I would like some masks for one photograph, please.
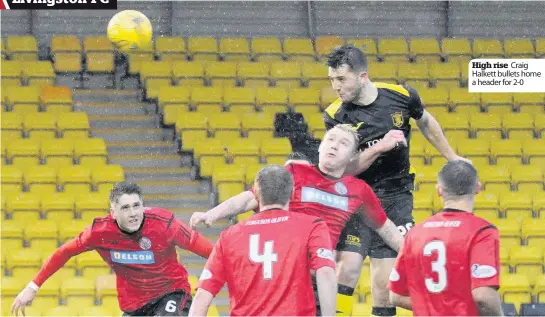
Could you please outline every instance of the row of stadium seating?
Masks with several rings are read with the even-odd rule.
[[[26,85],[45,86],[50,86],[55,84],[56,75],[51,62],[43,60],[44,61],[7,61],[3,60],[1,72],[2,86],[3,87]]]
[[[67,112],[72,111],[73,99],[70,88],[63,86],[12,86],[2,90],[0,101],[2,105],[2,112],[7,110],[16,112],[23,111],[31,111],[35,112],[40,110],[44,110],[50,112]],[[32,109],[25,109],[28,107],[32,107]]]
[[[67,140],[82,139],[86,139],[90,137],[90,126],[87,114],[83,112],[64,112],[55,114],[48,112],[33,112],[27,114],[16,112],[7,112],[2,114],[1,123],[2,138],[7,142],[15,139],[28,138],[38,140],[47,140],[55,138],[63,138]]]

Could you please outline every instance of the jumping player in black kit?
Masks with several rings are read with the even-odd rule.
[[[398,227],[401,233],[405,234],[414,224],[412,213],[413,205],[412,193],[415,174],[411,168],[409,158],[409,144],[411,129],[409,121],[413,117],[420,131],[435,148],[448,160],[468,160],[457,155],[449,145],[438,122],[425,110],[418,94],[414,89],[406,86],[372,82],[369,78],[367,59],[362,51],[351,45],[345,45],[334,50],[328,57],[327,64],[329,68],[328,76],[339,98],[326,109],[324,115],[325,126],[327,130],[341,123],[353,125],[360,137],[359,151],[369,150],[369,167],[357,176],[369,184],[379,198],[388,216]],[[361,221],[355,220],[348,223],[337,248],[341,262],[339,269],[349,271],[337,276],[350,276],[347,280],[338,279],[339,289],[337,301],[337,315],[351,315],[352,307],[352,296],[360,274],[363,261],[369,253],[371,260],[371,271],[373,307],[372,314],[379,316],[392,316],[396,314],[395,307],[389,303],[388,278],[396,259],[397,253],[386,245],[378,235],[371,233],[371,243],[361,243],[369,229],[362,228]],[[402,133],[407,140],[407,146],[399,146],[386,153],[373,153],[373,146],[388,133]]]

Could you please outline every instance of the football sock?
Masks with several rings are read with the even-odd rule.
[[[377,316],[395,316],[396,314],[396,308],[394,307],[373,307],[372,310],[372,315]]]
[[[353,300],[354,288],[349,287],[344,285],[338,285],[337,302],[336,316],[351,316],[353,307]]]

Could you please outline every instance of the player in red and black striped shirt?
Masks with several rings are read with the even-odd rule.
[[[31,302],[42,284],[65,264],[70,258],[83,252],[96,250],[107,264],[111,267],[117,276],[117,289],[120,308],[128,316],[174,316],[187,315],[191,301],[191,292],[187,271],[178,261],[175,246],[186,249],[206,258],[210,255],[213,245],[204,237],[188,227],[167,210],[155,207],[144,208],[141,190],[136,184],[125,182],[117,183],[110,193],[111,211],[107,216],[94,219],[93,224],[73,239],[56,250],[29,284],[16,298],[12,307],[12,313],[17,313],[21,309],[24,315],[24,307]]]

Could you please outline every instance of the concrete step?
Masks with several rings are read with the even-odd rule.
[[[160,129],[138,128],[133,129],[93,129],[92,133],[95,137],[99,137],[103,138],[106,142],[117,141],[129,141],[134,142],[151,141],[155,141],[172,140],[174,135],[174,131],[170,129]]]
[[[106,143],[108,149],[108,153],[113,155],[120,154],[147,154],[151,153],[162,154],[173,154],[177,153],[177,148],[175,144],[171,141],[145,141],[141,142],[119,141],[111,141]]]
[[[151,114],[155,113],[156,109],[155,105],[151,103],[145,103],[133,101],[116,101],[112,102],[75,102],[75,109],[78,111],[85,111],[89,115],[142,115]]]
[[[117,155],[109,155],[110,162],[113,164],[119,164],[125,167],[168,167],[172,168],[181,167],[181,159],[179,155],[175,154],[158,154],[150,153],[148,154],[137,154],[127,155],[123,154]]]
[[[171,180],[148,180],[142,181],[136,180],[136,181],[142,189],[143,192],[151,194],[202,194],[210,192],[210,187],[209,182],[205,181]]]
[[[126,101],[139,102],[139,95],[137,90],[123,90],[101,89],[83,89],[81,90],[77,90],[73,92],[73,98],[75,102],[128,102]]]
[[[156,128],[160,127],[157,120],[155,116],[151,115],[89,115],[90,125],[92,129],[114,128],[114,129],[121,128]]]
[[[144,194],[144,200],[148,206],[153,206],[160,207],[168,209],[179,208],[183,207],[184,208],[209,209],[214,205],[212,199],[210,199],[209,194]]]
[[[127,167],[123,169],[125,170],[126,179],[131,181],[154,180],[160,179],[165,180],[193,180],[194,178],[192,175],[192,169],[186,167],[164,168],[142,167]]]

